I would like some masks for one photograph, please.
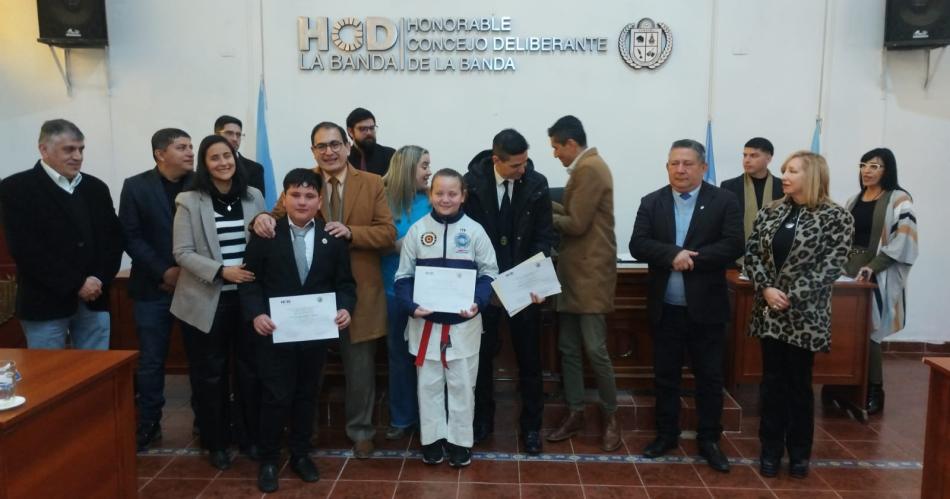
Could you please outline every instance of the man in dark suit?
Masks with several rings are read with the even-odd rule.
[[[648,311],[653,333],[657,438],[643,450],[646,457],[655,458],[678,446],[681,372],[684,353],[688,353],[692,370],[696,380],[697,440],[700,454],[715,471],[729,472],[729,464],[718,445],[722,429],[721,424],[725,327],[729,314],[725,269],[743,253],[741,218],[735,196],[703,181],[707,168],[704,145],[686,138],[672,143],[667,165],[669,185],[642,197],[629,247],[633,257],[649,264]]]
[[[138,451],[144,451],[152,441],[161,437],[160,424],[164,402],[165,366],[174,318],[169,309],[180,270],[172,254],[172,226],[175,208],[175,198],[190,179],[194,166],[194,154],[190,136],[181,129],[167,128],[156,131],[151,138],[152,155],[156,163],[155,167],[125,180],[120,197],[119,218],[126,240],[127,251],[133,261],[128,286],[129,296],[132,300],[140,353],[136,375],[137,405],[139,419],[136,437]]]
[[[238,118],[227,115],[222,115],[214,122],[214,134],[224,136],[237,152],[244,136],[242,122]],[[261,192],[262,196],[266,196],[265,188],[264,169],[262,165],[242,155],[238,152],[237,158],[239,167],[243,168],[249,186],[257,188]]]
[[[347,116],[346,123],[347,133],[354,141],[348,157],[348,162],[359,170],[368,171],[384,177],[388,170],[390,161],[395,152],[393,148],[378,144],[376,140],[376,132],[378,128],[373,113],[363,108],[356,108]]]
[[[339,330],[345,330],[349,326],[356,301],[356,285],[351,272],[349,252],[346,241],[332,236],[326,231],[324,222],[315,218],[321,205],[321,191],[323,180],[316,172],[306,169],[294,169],[284,178],[282,202],[287,215],[278,219],[275,228],[276,238],[264,238],[254,235],[246,247],[245,258],[246,269],[254,273],[256,280],[238,287],[246,319],[252,320],[256,334],[258,371],[263,390],[261,409],[259,489],[267,494],[278,489],[279,444],[284,423],[290,414],[290,431],[288,439],[291,469],[306,482],[319,480],[318,471],[309,457],[318,383],[326,353],[326,339],[274,344],[272,335],[278,328],[270,318],[269,298],[335,292],[337,313],[335,320]]]
[[[535,170],[528,156],[528,143],[520,133],[512,129],[504,129],[494,137],[492,148],[476,155],[464,177],[468,190],[464,208],[466,214],[482,225],[492,242],[497,256],[499,271],[504,272],[540,252],[548,256],[555,237],[547,179]],[[492,433],[494,418],[493,359],[497,351],[499,318],[507,317],[511,340],[517,359],[522,406],[520,423],[525,452],[536,455],[543,449],[540,434],[543,411],[543,397],[540,346],[539,311],[538,304],[544,300],[533,296],[534,303],[511,318],[497,303],[483,311],[484,328],[479,355],[479,366],[475,391],[474,439],[476,443]]]
[[[734,178],[723,181],[720,187],[735,194],[738,200],[740,212],[743,214],[744,238],[747,239],[751,233],[754,220],[759,209],[770,202],[783,196],[781,179],[769,173],[768,166],[774,153],[774,148],[770,140],[760,137],[751,138],[745,145],[743,152],[743,165],[744,173]]]
[[[9,248],[17,267],[18,287],[16,313],[23,327],[29,348],[64,349],[68,334],[74,347],[82,349],[108,349],[110,333],[109,298],[108,289],[118,270],[123,250],[123,238],[108,187],[94,176],[81,172],[84,150],[84,136],[75,124],[63,119],[54,119],[42,124],[38,143],[41,158],[33,168],[8,177],[0,185],[0,198]]]

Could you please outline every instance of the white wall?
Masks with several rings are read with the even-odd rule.
[[[788,153],[809,146],[818,104],[826,2],[725,0],[714,2],[605,0],[580,9],[571,1],[396,2],[369,0],[355,4],[304,1],[266,2],[260,23],[258,0],[107,0],[111,49],[107,60],[103,50],[75,50],[73,60],[73,95],[69,98],[47,47],[37,43],[36,3],[22,0],[0,0],[0,149],[5,152],[0,177],[28,167],[36,160],[35,138],[42,120],[63,116],[76,122],[88,136],[85,170],[106,180],[117,199],[123,178],[152,166],[148,141],[153,130],[168,126],[183,127],[199,141],[218,114],[235,114],[245,120],[245,153],[254,158],[254,113],[261,68],[261,24],[269,109],[270,144],[278,179],[290,168],[313,165],[308,139],[312,124],[327,119],[341,122],[353,107],[364,106],[378,115],[380,142],[394,147],[413,142],[431,150],[435,167],[465,168],[473,154],[490,145],[492,134],[509,125],[523,132],[531,144],[534,162],[554,186],[563,185],[567,175],[550,154],[545,129],[563,114],[576,114],[585,124],[591,145],[597,146],[615,172],[618,243],[626,247],[640,197],[666,183],[663,166],[669,142],[680,137],[703,139],[708,108],[713,114],[718,180],[739,174],[742,143],[754,134],[769,137],[777,147],[773,171]],[[922,52],[882,52],[884,0],[830,0],[824,70],[822,150],[832,166],[832,194],[842,202],[856,190],[857,161],[865,150],[882,145],[893,148],[899,160],[901,183],[914,194],[919,214],[921,256],[911,276],[909,322],[901,340],[950,341],[938,311],[950,298],[941,278],[949,269],[941,257],[950,238],[938,228],[938,201],[950,179],[937,148],[950,136],[950,57],[943,57],[926,92]],[[513,35],[609,36],[609,53],[594,55],[517,55],[517,73],[490,74],[334,73],[296,70],[296,16],[512,16]],[[622,26],[646,16],[671,26],[675,50],[661,70],[633,72],[619,58],[615,42]],[[715,32],[713,83],[709,93],[710,39]]]

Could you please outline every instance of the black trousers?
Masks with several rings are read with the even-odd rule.
[[[236,369],[237,393],[241,401],[239,412],[235,418],[256,429],[259,410],[257,402],[260,397],[253,352],[247,338],[250,333],[250,324],[242,320],[241,311],[237,291],[227,291],[221,293],[211,330],[205,333],[183,322],[182,327],[183,341],[189,364],[189,372],[192,389],[192,405],[195,411],[203,446],[210,450],[225,450],[231,443],[230,424],[232,419],[229,410],[231,389],[230,376],[231,356],[234,351]],[[257,436],[256,431],[248,431],[242,437],[243,443],[255,443]]]
[[[771,338],[762,338],[760,342],[762,354],[763,370],[763,378],[760,387],[760,423],[759,434],[763,456],[780,459],[787,447],[790,460],[801,460],[810,458],[814,432],[814,401],[812,387],[812,371],[814,360],[814,352]]]
[[[293,457],[306,455],[310,452],[319,381],[325,361],[328,341],[311,341],[273,344],[271,337],[258,336],[255,332],[258,372],[262,388],[259,445],[261,459],[263,463],[276,464],[279,458],[280,440],[282,429],[289,414],[290,426],[288,446]]]
[[[697,412],[697,440],[718,442],[722,433],[721,418],[723,402],[723,353],[725,341],[725,324],[701,324],[691,320],[686,307],[666,304],[663,308],[661,320],[653,335],[656,408],[656,426],[658,435],[676,439],[680,433],[679,422],[682,368],[684,364],[684,353],[689,353],[690,367],[695,377],[696,389],[695,397]]]
[[[482,335],[479,354],[479,363],[475,391],[475,403],[474,418],[475,424],[491,425],[494,419],[493,359],[497,350],[499,322],[503,316],[507,318],[511,340],[518,364],[519,386],[522,403],[520,418],[520,427],[523,432],[540,430],[543,416],[543,394],[540,346],[539,306],[532,304],[513,317],[508,317],[505,310],[496,306],[489,306],[483,313],[484,334]]]

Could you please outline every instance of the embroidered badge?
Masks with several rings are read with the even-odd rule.
[[[434,245],[437,241],[437,235],[433,232],[427,232],[423,234],[420,239],[421,243],[425,246],[430,246]]]
[[[468,247],[471,241],[470,236],[464,232],[460,232],[455,235],[455,244],[457,248],[464,248]]]

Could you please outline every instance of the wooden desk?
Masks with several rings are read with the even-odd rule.
[[[921,495],[922,499],[950,498],[950,357],[927,357],[922,360],[931,367],[929,390]]]
[[[103,498],[107,497],[134,498],[137,492],[135,445],[135,418],[133,400],[133,366],[137,353],[126,351],[34,350],[0,349],[0,359],[14,360],[23,378],[16,391],[27,399],[25,405],[0,413],[0,499],[78,497]]]
[[[816,353],[813,371],[813,383],[824,385],[835,385],[827,393],[846,407],[857,419],[865,421],[867,417],[865,406],[867,391],[867,363],[869,335],[872,327],[870,321],[872,292],[876,285],[867,282],[839,281],[834,286],[832,300],[831,353]],[[732,311],[726,378],[728,388],[740,384],[756,384],[761,381],[762,365],[759,340],[747,335],[753,304],[753,286],[748,280],[740,279],[736,270],[730,270],[727,275]]]

